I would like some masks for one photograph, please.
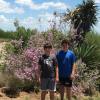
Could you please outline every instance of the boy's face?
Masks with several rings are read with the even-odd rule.
[[[67,51],[69,47],[69,45],[65,43],[62,44],[62,49],[65,51]]]
[[[50,48],[45,48],[44,51],[46,54],[50,54],[50,53],[52,49]]]

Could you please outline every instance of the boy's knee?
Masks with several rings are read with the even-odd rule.
[[[40,92],[43,94],[41,95],[45,95],[49,92],[45,91]]]

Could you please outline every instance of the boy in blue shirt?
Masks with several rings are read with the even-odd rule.
[[[76,64],[75,66],[75,64],[76,58],[74,54],[70,49],[69,51],[69,44],[68,40],[63,40],[61,44],[62,48],[63,49],[59,51],[56,56],[58,64],[57,71],[59,72],[56,72],[56,81],[59,81],[60,85],[60,92],[61,100],[64,100],[64,92],[66,88],[66,97],[69,99],[67,100],[72,100],[71,97],[72,92],[71,94],[72,81],[75,77]]]

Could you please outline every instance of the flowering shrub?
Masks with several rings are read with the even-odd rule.
[[[23,50],[22,54],[18,54],[16,55],[12,54],[8,55],[6,66],[7,66],[6,69],[7,71],[13,74],[19,78],[19,79],[23,79],[24,81],[24,79],[31,80],[37,77],[38,77],[39,73],[38,72],[38,59],[40,55],[41,52],[39,52],[41,51],[35,48],[28,48],[24,50]]]
[[[14,53],[20,53],[22,51],[23,47],[23,42],[24,42],[22,38],[18,39],[20,40],[12,40],[11,43],[12,47],[13,45],[14,51],[13,49]]]
[[[5,51],[7,52],[5,57],[4,68],[4,72],[3,72],[7,77],[8,75],[8,79],[6,76],[5,78],[6,82],[5,80],[5,86],[12,88],[13,87],[17,89],[20,89],[25,91],[29,91],[33,90],[35,91],[39,91],[37,80],[38,76],[39,78],[38,67],[38,61],[40,56],[43,51],[42,49],[43,45],[45,42],[44,38],[41,38],[41,37],[37,35],[32,35],[34,36],[31,36],[27,43],[27,47],[23,47],[23,41],[21,37],[19,40],[12,40],[11,42],[7,43],[7,45],[5,47]],[[18,83],[15,82],[18,80]]]
[[[78,61],[77,59],[76,65],[77,63],[78,71],[78,76],[73,83],[73,85],[72,89],[73,95],[77,96],[82,95],[83,95],[83,93],[88,95],[92,95],[95,94],[96,89],[95,91],[96,85],[96,80],[100,77],[99,72],[96,68],[94,72],[94,70],[88,70],[88,68],[85,63],[84,64],[80,58]]]

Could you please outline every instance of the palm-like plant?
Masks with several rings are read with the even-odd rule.
[[[80,27],[79,25],[79,29],[82,28],[84,32],[90,31],[91,27],[96,24],[97,18],[96,16],[97,12],[97,6],[95,4],[94,0],[86,0],[88,1],[83,1],[83,3],[79,5],[78,6],[74,12],[73,13],[72,22],[74,25],[74,29],[75,27],[76,29],[81,21]]]
[[[90,31],[91,30],[91,26],[92,28],[94,24],[95,25],[97,21],[97,15],[96,17],[97,13],[97,7],[94,1],[95,0],[88,0],[86,1],[84,0],[82,4],[78,5],[77,8],[73,11],[68,12],[68,14],[65,14],[64,17],[64,21],[69,21],[69,20],[71,21],[71,25],[69,37],[71,41],[73,47],[74,46],[82,43],[85,37],[86,33]]]
[[[81,44],[83,41],[87,32],[89,32],[91,30],[91,26],[92,28],[94,24],[95,26],[97,19],[96,15],[97,13],[97,6],[96,6],[94,1],[92,0],[86,0],[88,1],[83,1],[83,3],[79,5],[78,6],[76,9],[76,11],[74,11],[73,16],[71,22],[73,25],[73,29],[77,31],[75,32],[74,37],[74,41],[76,41],[76,43]]]

